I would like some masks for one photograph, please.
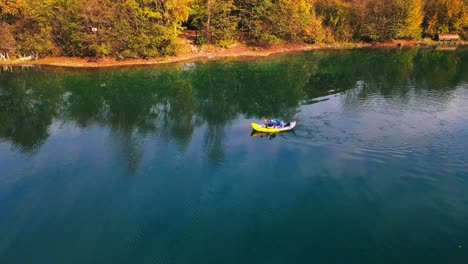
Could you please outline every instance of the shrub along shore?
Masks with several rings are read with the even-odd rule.
[[[104,65],[105,60],[112,64],[136,64],[157,63],[200,58],[235,56],[258,56],[283,51],[323,48],[340,48],[387,45],[392,40],[403,43],[417,43],[422,39],[435,39],[439,33],[456,33],[465,39],[468,26],[468,3],[464,0],[388,0],[384,1],[370,0],[88,0],[17,0],[13,1],[0,1],[0,63],[26,63],[15,61],[19,58],[33,62],[38,58],[45,64],[49,61],[65,60],[72,64]],[[9,58],[8,62],[1,61]]]

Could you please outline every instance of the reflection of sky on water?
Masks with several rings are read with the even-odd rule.
[[[279,61],[235,63],[225,62],[183,64],[175,71],[171,67],[74,72],[61,69],[54,78],[44,79],[44,72],[28,73],[31,88],[23,89],[24,73],[2,79],[0,103],[5,112],[0,112],[0,234],[0,258],[19,255],[30,260],[44,255],[84,263],[113,257],[111,262],[142,262],[148,255],[160,260],[170,255],[178,260],[202,260],[208,254],[217,260],[256,248],[238,260],[250,260],[276,254],[280,260],[310,252],[306,247],[312,244],[319,254],[334,256],[338,250],[347,249],[352,257],[357,252],[378,252],[387,246],[395,250],[394,259],[399,259],[404,252],[453,252],[448,249],[466,237],[466,186],[468,115],[466,76],[459,65],[445,75],[447,64],[434,71],[432,58],[424,52],[399,50],[390,52],[343,51],[332,56],[328,53],[309,53]],[[251,137],[250,122],[261,122],[264,115],[299,121],[294,132],[278,134],[274,139]],[[28,133],[34,127],[42,133]],[[31,107],[15,107],[19,102]],[[443,242],[434,243],[434,236]]]
[[[272,235],[275,241],[281,237],[290,237],[284,242],[289,244],[299,237],[295,228],[307,233],[307,241],[316,241],[318,235],[313,232],[326,232],[330,238],[330,228],[336,226],[341,236],[345,231],[350,237],[363,220],[366,229],[358,229],[361,240],[368,241],[385,241],[392,245],[399,244],[392,229],[411,237],[423,237],[441,232],[459,232],[459,225],[445,226],[427,220],[427,216],[458,224],[464,222],[465,204],[463,189],[455,179],[438,179],[432,184],[424,181],[418,186],[406,187],[412,176],[395,159],[386,160],[383,164],[376,161],[359,159],[342,154],[350,147],[345,144],[338,145],[302,144],[301,132],[283,137],[279,136],[273,140],[260,140],[249,136],[251,120],[241,118],[231,127],[226,125],[224,139],[225,157],[221,164],[208,160],[204,144],[206,126],[195,128],[189,145],[182,150],[175,142],[150,135],[139,138],[141,158],[137,169],[130,174],[127,154],[119,137],[110,139],[108,128],[101,127],[78,129],[61,125],[59,129],[51,129],[49,140],[27,160],[19,153],[17,162],[8,164],[22,169],[7,172],[7,176],[16,176],[20,178],[1,182],[3,199],[21,196],[16,202],[17,212],[13,214],[10,209],[2,224],[3,236],[24,237],[26,232],[40,229],[52,239],[45,239],[37,231],[31,238],[32,242],[42,241],[68,253],[66,257],[78,259],[82,252],[92,252],[97,246],[107,254],[125,259],[148,254],[163,254],[177,255],[165,238],[176,243],[178,250],[184,249],[191,258],[201,259],[201,252],[193,249],[192,245],[205,245],[227,236],[236,246],[240,242],[245,243],[250,230],[260,237]],[[63,238],[67,234],[77,238],[61,246],[53,242],[53,237]],[[35,185],[25,197],[20,188],[26,185]],[[428,193],[447,194],[429,199],[424,198]],[[2,239],[0,250],[13,245]],[[98,242],[84,244],[78,237]],[[340,218],[347,221],[347,227],[337,222]],[[162,251],[144,250],[149,245]],[[418,176],[414,181],[420,181],[428,176]],[[226,254],[226,249],[219,251],[221,255]],[[355,214],[363,214],[365,221]],[[306,216],[310,211],[314,211],[313,216]],[[418,222],[416,226],[407,222]]]
[[[350,102],[347,96],[348,91],[338,95],[327,96],[323,102],[310,105],[302,106],[298,118],[305,122],[307,127],[317,127],[327,131],[322,131],[325,137],[333,135],[332,130],[340,131],[344,134],[353,134],[362,139],[377,140],[382,137],[389,137],[401,140],[406,137],[408,140],[427,139],[421,135],[429,136],[434,133],[438,133],[445,129],[452,129],[466,125],[466,106],[467,91],[465,84],[455,89],[446,100],[441,101],[437,94],[408,94],[405,99],[400,97],[392,98],[386,98],[376,94],[367,99],[361,100],[354,98]]]
[[[391,108],[394,103],[384,101],[371,107],[357,108],[352,111],[346,106],[347,102],[346,94],[326,96],[326,101],[301,107],[297,117],[298,125],[294,133],[281,134],[273,140],[260,140],[256,138],[250,138],[250,122],[259,122],[258,118],[246,119],[242,115],[219,131],[213,147],[220,147],[228,160],[232,154],[237,162],[248,157],[259,156],[273,161],[279,159],[288,143],[304,155],[316,148],[330,145],[329,149],[323,151],[341,158],[362,159],[359,155],[372,153],[377,154],[375,161],[383,162],[389,158],[403,159],[415,152],[421,155],[430,155],[430,147],[435,141],[446,144],[439,147],[450,153],[450,149],[464,145],[457,141],[466,129],[466,87],[462,86],[457,88],[443,107],[434,107],[437,103],[437,97],[422,99],[427,105],[412,110],[404,111],[397,115],[391,111],[380,111],[378,107]],[[47,166],[64,166],[81,162],[83,166],[97,167],[114,159],[123,161],[116,164],[125,167],[133,167],[131,174],[135,174],[156,162],[162,161],[168,154],[172,156],[175,163],[170,166],[186,168],[193,158],[197,162],[210,160],[207,147],[206,134],[210,128],[206,126],[196,127],[186,148],[177,147],[177,141],[152,134],[144,135],[135,131],[130,136],[134,142],[128,142],[129,138],[117,130],[112,132],[107,128],[99,126],[80,128],[72,123],[67,123],[57,120],[48,128],[49,138],[40,148],[26,158],[20,154],[8,155],[12,146],[7,142],[0,143],[2,159],[3,163],[16,166],[4,166],[7,177],[20,176],[25,172],[18,168],[26,168],[28,174],[37,174]],[[330,169],[344,171],[346,165],[328,164]],[[220,160],[212,165],[221,164],[225,160]],[[387,151],[387,156],[377,156]],[[169,164],[162,164],[158,166],[169,166]],[[132,160],[137,163],[131,166]],[[326,165],[327,159],[322,159]],[[409,109],[413,107],[407,103]]]

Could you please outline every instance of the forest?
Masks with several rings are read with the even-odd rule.
[[[178,39],[186,28],[196,32],[194,43],[198,45],[210,44],[226,48],[239,41],[253,46],[266,47],[274,44],[293,43],[336,43],[384,41],[394,39],[404,39],[415,40],[423,38],[434,38],[441,33],[458,33],[463,39],[467,39],[468,19],[468,0],[0,0],[0,53],[17,57],[29,55],[38,56],[103,57],[114,57],[118,59],[158,57],[177,54],[179,46]]]

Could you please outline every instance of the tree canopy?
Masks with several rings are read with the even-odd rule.
[[[7,0],[0,0],[0,53],[63,56],[95,57],[112,56],[119,59],[155,57],[175,54],[177,50],[177,38],[185,27],[197,31],[196,44],[210,43],[221,46],[228,46],[241,40],[252,45],[265,46],[277,43],[294,42],[304,42],[308,43],[329,42],[376,41],[394,39],[418,39],[422,37],[433,37],[441,33],[458,33],[465,37],[468,26],[468,0],[264,0]]]

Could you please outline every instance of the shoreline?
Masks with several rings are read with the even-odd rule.
[[[202,47],[193,45],[188,39],[181,39],[181,52],[175,56],[169,56],[157,58],[141,59],[129,59],[120,61],[113,58],[105,58],[94,61],[90,58],[64,57],[46,57],[35,60],[21,60],[0,61],[0,66],[30,66],[34,65],[43,66],[82,68],[93,68],[118,67],[147,65],[168,64],[186,61],[202,61],[214,59],[233,58],[265,57],[276,54],[316,50],[340,50],[366,48],[391,48],[414,47],[428,48],[435,47],[439,43],[402,40],[396,40],[385,42],[363,43],[323,44],[316,44],[292,43],[281,45],[276,45],[266,48],[250,47],[241,43],[234,44],[229,48],[221,48],[207,45]],[[465,45],[462,42],[461,46]]]

